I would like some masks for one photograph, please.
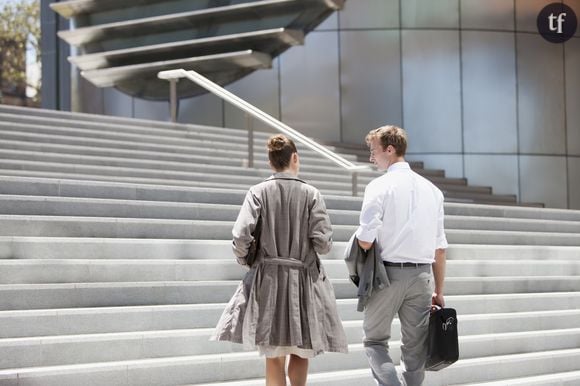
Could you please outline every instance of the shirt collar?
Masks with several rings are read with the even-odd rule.
[[[401,162],[397,162],[389,166],[388,170],[387,168],[387,173],[390,172],[398,170],[409,170],[411,169],[409,163],[402,161]]]

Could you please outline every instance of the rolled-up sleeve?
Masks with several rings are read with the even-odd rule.
[[[332,246],[332,228],[329,216],[328,216],[324,200],[320,193],[317,191],[314,196],[310,211],[309,222],[309,236],[312,242],[315,251],[319,254],[327,254],[330,250]]]
[[[233,239],[233,243],[232,245],[235,256],[240,257],[244,257],[247,255],[250,245],[254,238],[252,234],[255,228],[261,212],[261,203],[257,196],[250,190],[246,195],[240,211],[232,230]]]
[[[361,241],[368,242],[373,242],[377,237],[378,232],[382,225],[382,223],[384,208],[383,204],[384,198],[384,193],[379,191],[376,186],[377,185],[372,183],[366,186],[359,220],[360,224],[354,235]]]
[[[440,202],[438,215],[437,222],[437,230],[436,245],[436,249],[447,249],[448,245],[444,228],[444,199],[441,193]]]

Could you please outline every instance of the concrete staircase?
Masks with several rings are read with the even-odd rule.
[[[263,359],[253,352],[244,352],[237,346],[207,340],[244,270],[234,262],[230,248],[231,227],[248,186],[267,176],[265,156],[259,152],[258,169],[244,169],[245,133],[234,130],[0,107],[0,385],[232,385],[263,385]],[[443,372],[429,373],[426,385],[580,385],[580,212],[500,205],[466,204],[458,201],[509,203],[504,196],[495,196],[415,163],[416,169],[447,190],[446,225],[450,244],[446,302],[458,310],[461,360]],[[309,385],[373,385],[361,344],[362,314],[356,312],[355,289],[348,281],[342,255],[346,241],[355,228],[362,199],[348,196],[350,179],[307,151],[301,151],[304,177],[325,192],[336,240],[333,251],[322,257],[337,294],[339,310],[350,342],[349,355],[326,354],[312,361]],[[392,346],[395,358],[400,357],[397,328]],[[255,145],[262,149],[266,134],[259,134]],[[360,178],[365,183],[377,173],[369,172]]]

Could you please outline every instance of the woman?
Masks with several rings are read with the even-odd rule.
[[[274,135],[267,142],[269,163],[275,174],[263,182],[250,188],[233,229],[233,251],[243,265],[253,238],[252,234],[260,217],[261,229],[256,259],[226,308],[216,328],[214,339],[244,344],[246,348],[258,348],[259,352],[266,357],[266,386],[286,385],[285,361],[289,355],[288,374],[292,386],[306,385],[308,359],[324,352],[347,352],[346,337],[336,309],[336,302],[332,286],[324,271],[317,254],[327,254],[332,246],[332,230],[323,199],[318,190],[297,178],[300,162],[296,147],[292,140],[282,135]]]

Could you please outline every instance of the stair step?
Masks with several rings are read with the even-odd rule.
[[[455,203],[445,203],[445,213],[449,215],[479,216],[492,217],[498,217],[541,220],[552,220],[575,221],[580,221],[580,210],[576,210],[545,208],[517,207],[518,206],[498,206],[479,204],[481,205],[474,205]]]
[[[239,190],[216,188],[165,186],[116,182],[73,180],[30,177],[0,176],[0,194],[56,196],[67,197],[136,200],[220,204],[241,205],[247,192],[247,188]],[[325,196],[325,202],[328,209],[360,210],[362,203],[362,197],[340,196]]]
[[[180,220],[160,219],[109,218],[95,217],[55,216],[32,216],[0,215],[0,220],[4,225],[0,230],[0,236],[57,237],[140,238],[198,239],[230,240],[233,221]],[[347,241],[355,230],[355,226],[335,225],[333,229],[333,235],[339,241]]]
[[[237,288],[239,280],[230,281],[155,281],[123,282],[71,283],[30,284],[0,284],[0,310],[13,310],[55,308],[121,306],[227,302]],[[446,282],[446,294],[453,295],[534,293],[580,291],[580,280],[573,276],[555,276],[551,277],[521,277],[449,278]],[[347,299],[356,297],[356,287],[347,279],[331,279],[337,299]]]
[[[111,361],[198,355],[227,354],[234,352],[242,352],[242,346],[225,342],[209,342],[213,329],[155,331],[47,337],[4,339],[0,340],[0,349],[7,354],[0,359],[0,369],[64,365],[69,364],[107,362]],[[462,359],[500,355],[518,354],[537,351],[546,351],[557,349],[576,348],[580,343],[580,328],[464,336],[460,337],[460,351]],[[390,343],[392,355],[397,357],[399,342],[393,338]],[[356,355],[363,350],[362,346],[351,341],[352,352]],[[350,336],[353,340],[360,342],[360,334]],[[360,332],[361,326],[357,325],[350,328]]]
[[[576,234],[557,233],[535,232],[500,231],[478,230],[446,230],[446,235],[449,242],[455,244],[488,244],[511,245],[529,245],[548,246],[552,245],[557,246],[580,246],[580,237]]]
[[[100,385],[119,384],[119,379],[129,385],[155,385],[159,386],[181,384],[225,381],[263,377],[264,367],[264,360],[255,353],[233,353],[208,355],[186,356],[98,363],[0,370],[0,383],[5,384],[16,378],[20,384],[29,385],[40,382],[45,386],[69,384]],[[477,381],[560,372],[571,371],[580,359],[580,349],[564,349],[559,350],[466,359],[462,359],[444,371],[428,374],[427,385],[443,385],[455,383],[460,379],[471,381]],[[360,345],[350,345],[350,354],[326,354],[312,360],[309,368],[313,373],[338,370],[366,368],[367,362]],[[393,347],[393,356],[398,363],[398,347]],[[91,373],[91,377],[87,379],[86,372]],[[488,372],[489,368],[493,368],[494,372]]]
[[[525,386],[576,386],[580,384],[580,371],[569,371],[560,373],[528,377],[505,379],[489,382],[462,384],[461,385],[457,384],[453,386],[516,386],[520,385]]]
[[[5,259],[136,259],[144,260],[155,259],[173,260],[178,259],[212,259],[219,256],[233,256],[231,242],[227,240],[153,239],[98,238],[94,237],[80,238],[56,237],[22,237],[0,236],[0,258]],[[343,258],[335,254],[330,253],[336,258]]]
[[[224,139],[229,136],[230,142],[239,143],[247,142],[248,135],[246,130],[191,124],[174,123],[150,120],[146,120],[79,113],[62,113],[57,111],[39,115],[33,113],[24,115],[17,112],[6,111],[2,109],[0,113],[3,122],[9,122],[15,124],[11,130],[8,125],[0,126],[0,132],[8,134],[12,132],[18,132],[18,128],[28,126],[29,129],[36,129],[40,134],[46,131],[46,135],[53,135],[49,129],[51,127],[84,130],[98,130],[108,133],[120,133],[152,135],[181,138],[188,135],[205,135],[210,138]],[[259,140],[265,140],[271,133],[260,131],[254,131],[254,137]],[[86,140],[98,140],[97,136]],[[31,134],[35,130],[30,130]]]
[[[41,151],[30,151],[7,149],[0,149],[0,155],[3,159],[2,168],[11,169],[17,164],[28,170],[85,173],[89,174],[129,176],[155,178],[181,178],[185,180],[196,180],[208,182],[217,182],[219,177],[226,183],[253,185],[270,176],[272,172],[265,161],[258,163],[256,168],[241,167],[242,162],[237,162],[237,166],[207,163],[192,163],[107,156],[109,157],[74,154],[52,153]],[[334,166],[316,172],[302,171],[299,176],[321,189],[345,190],[350,189],[351,175],[345,170]],[[491,191],[489,187],[467,186],[464,179],[459,179],[436,177],[428,177],[431,181],[450,193],[470,193],[482,195],[489,195]],[[359,180],[361,191],[374,178],[379,175],[360,175]]]
[[[28,284],[116,282],[171,281],[241,280],[246,270],[234,262],[234,257],[225,259],[173,260],[165,259],[135,260],[121,259],[48,259],[0,260],[0,284]],[[573,276],[580,277],[580,261],[555,260],[551,261],[521,260],[504,261],[492,260],[488,262],[452,260],[447,263],[446,274],[447,278],[478,277],[526,276],[530,277]],[[324,260],[324,268],[327,275],[332,279],[348,278],[348,269],[342,260]]]
[[[518,385],[535,386],[578,386],[580,378],[580,371],[568,371],[559,373],[519,378],[503,379],[493,382],[489,382],[462,384],[453,383],[454,386],[514,386]],[[308,385],[350,386],[355,384],[361,386],[373,386],[377,384],[372,375],[370,369],[358,369],[324,373],[319,373],[309,374],[308,379]],[[263,386],[264,379],[247,380],[199,384],[195,384],[196,386]],[[440,375],[427,371],[424,386],[436,386],[451,385],[452,379],[446,380],[443,371]],[[490,369],[476,368],[473,372],[484,374]],[[511,361],[517,362],[517,358],[510,358]],[[397,366],[399,373],[403,370]],[[194,386],[192,384],[183,386]]]
[[[216,149],[196,147],[188,149],[189,153],[169,152],[163,152],[159,149],[151,150],[140,150],[138,144],[129,142],[131,149],[118,148],[118,143],[113,141],[109,147],[104,147],[107,141],[89,143],[87,139],[83,145],[56,144],[52,143],[56,138],[52,137],[48,138],[49,143],[37,142],[31,142],[26,133],[17,136],[14,132],[6,133],[0,132],[0,150],[5,158],[30,160],[41,159],[48,159],[60,162],[71,162],[87,164],[118,164],[129,168],[133,164],[138,167],[145,165],[152,169],[194,170],[199,164],[199,168],[217,166],[242,167],[249,175],[257,169],[247,168],[248,158],[247,152],[237,151],[228,151],[228,157],[216,157]],[[334,162],[320,156],[301,156],[301,175],[305,178],[313,178],[324,179],[325,175],[331,173],[346,181],[351,179],[350,173],[342,168],[338,168]],[[435,170],[414,169],[417,173],[426,177],[434,182],[445,186],[449,185],[449,189],[470,189],[477,192],[490,193],[489,187],[466,186],[466,180],[462,178],[447,178],[441,175]],[[258,169],[270,173],[267,156],[264,151],[254,155],[254,162]],[[372,179],[378,177],[381,173],[368,169],[359,172],[359,183],[366,185]],[[21,137],[26,140],[16,140],[5,138]],[[64,137],[66,142],[71,142],[71,137]],[[168,150],[181,150],[178,148],[169,148]]]
[[[74,216],[85,217],[104,217],[197,220],[236,221],[240,205],[167,202],[128,200],[99,199],[68,197],[0,195],[0,213],[7,215]],[[445,215],[445,229],[469,229],[543,232],[580,233],[580,221],[545,220],[525,219],[511,219],[475,216],[453,215]],[[360,211],[328,210],[332,225],[358,225]]]
[[[29,195],[98,198],[150,200],[163,201],[210,203],[219,203],[237,205],[241,204],[246,192],[246,188],[237,190],[214,188],[187,187],[172,187],[153,185],[116,182],[107,182],[75,180],[58,180],[50,178],[32,177],[0,176],[0,194]],[[516,218],[536,218],[550,220],[580,221],[580,211],[521,207],[446,203],[445,208],[446,213],[450,215],[461,215],[484,216]],[[336,196],[324,196],[328,208],[335,209],[359,210],[362,203],[362,197]]]
[[[58,136],[44,136],[33,142],[27,132],[23,134],[0,132],[1,143],[0,148],[7,150],[17,150],[31,152],[51,153],[71,155],[84,155],[104,158],[108,157],[124,159],[140,159],[144,160],[193,164],[223,165],[239,167],[247,163],[247,152],[237,151],[228,151],[228,157],[216,157],[216,149],[197,147],[188,149],[194,154],[166,151],[142,150],[134,143],[126,142],[134,147],[130,149],[118,147],[119,143],[111,141],[109,147],[107,141],[87,141],[82,145],[58,144],[53,141],[58,140]],[[320,173],[331,172],[336,172],[337,168],[332,161],[307,155],[301,157],[301,170],[305,172],[316,172]],[[260,165],[267,166],[267,155],[263,152],[254,155],[254,161]],[[417,169],[418,173],[427,176],[441,177],[431,170]],[[360,172],[359,176],[379,176],[377,172],[369,170]],[[5,139],[14,137],[22,138],[22,140]],[[67,141],[71,141],[71,137],[61,137]],[[454,181],[459,183],[459,179],[448,179]],[[45,137],[47,142],[39,141]],[[174,148],[170,148],[166,150],[180,150]]]
[[[231,240],[149,239],[99,238],[94,237],[84,238],[0,236],[0,258],[7,259],[34,259],[38,260],[47,259],[105,259],[109,260],[120,259],[138,259],[142,260],[157,259],[175,260],[186,259],[213,259],[217,256],[225,258],[232,256]],[[503,260],[580,261],[580,248],[576,246],[550,246],[455,244],[451,244],[447,250],[448,261],[459,260]],[[322,256],[326,260],[343,260],[347,242],[335,241],[329,254]]]
[[[372,375],[370,369],[357,369],[355,370],[348,370],[328,372],[309,373],[307,379],[308,385],[321,385],[344,386],[350,386],[354,385],[361,386],[376,386],[377,384]],[[264,378],[259,379],[242,380],[238,381],[224,382],[182,385],[183,386],[264,386]]]
[[[580,233],[580,221],[544,220],[546,219],[515,219],[511,218],[471,216],[465,215],[449,215],[445,214],[445,229],[468,229],[486,231],[510,231],[537,232],[576,233]]]
[[[227,240],[231,239],[232,221],[182,220],[156,219],[115,218],[64,216],[34,216],[0,215],[0,220],[4,225],[0,230],[0,236],[53,237],[87,237],[110,238],[153,238]],[[449,229],[445,231],[449,242],[463,244],[469,243],[543,245],[559,245],[580,246],[580,236],[575,233],[498,231]],[[347,241],[356,229],[356,225],[333,225],[333,238],[337,241]]]
[[[543,352],[520,354],[461,360],[441,372],[429,372],[426,385],[440,386],[468,382],[479,382],[512,378],[559,373],[569,371],[575,371],[580,360],[580,349],[568,349]]]
[[[111,307],[34,309],[0,311],[0,337],[4,338],[120,332],[201,328],[214,328],[226,305],[225,303],[203,303],[201,304],[185,304]],[[457,310],[459,317],[461,334],[490,333],[504,331],[517,331],[521,328],[528,329],[548,329],[577,327],[574,321],[580,307],[580,294],[576,293],[543,293],[486,295],[446,296],[447,305]],[[361,321],[363,313],[356,312],[356,299],[337,299],[337,306],[341,318],[346,324],[350,321]],[[520,326],[519,322],[525,322],[525,327]],[[483,309],[488,314],[480,315]],[[574,324],[568,325],[569,320]]]
[[[247,154],[247,132],[234,129],[223,129],[205,128],[198,126],[185,126],[183,130],[165,130],[157,128],[145,128],[137,126],[111,125],[87,122],[76,122],[72,124],[48,118],[26,118],[37,122],[25,123],[19,123],[22,119],[16,115],[12,117],[0,114],[4,120],[0,124],[0,132],[9,133],[13,132],[48,135],[52,136],[56,135],[77,138],[77,143],[83,143],[83,141],[106,143],[117,143],[131,146],[126,142],[132,142],[141,146],[149,145],[151,149],[161,149],[170,147],[177,150],[181,149],[184,153],[190,147],[209,147],[216,150],[239,151]],[[255,148],[263,148],[267,138],[273,134],[256,131],[254,141]],[[320,159],[325,159],[315,152],[298,144],[299,149],[301,155],[315,156]],[[347,154],[345,158],[353,161],[357,158]],[[9,118],[13,122],[6,122]],[[110,142],[102,142],[106,139]]]
[[[234,183],[203,181],[193,181],[181,179],[167,179],[165,175],[160,175],[161,178],[146,177],[124,176],[119,176],[119,169],[124,173],[131,173],[133,169],[106,167],[83,167],[99,174],[76,173],[70,166],[65,167],[66,171],[51,171],[54,165],[48,165],[44,163],[25,161],[5,161],[0,163],[0,175],[8,177],[39,177],[70,180],[103,181],[118,183],[127,183],[153,185],[162,185],[168,187],[179,187],[183,186],[192,187],[224,188],[238,190],[247,190],[251,183]],[[515,196],[509,195],[501,195],[454,191],[445,192],[445,201],[452,200],[468,201],[472,203],[485,203],[493,205],[516,205]],[[316,185],[325,196],[333,195],[338,196],[352,196],[350,185],[340,184],[335,187],[343,190],[333,190],[319,185],[333,185],[327,181]],[[363,188],[359,184],[358,195],[362,196]],[[263,180],[257,179],[254,184]],[[43,171],[35,169],[48,169]],[[188,173],[187,178],[192,176]],[[56,166],[61,167],[61,163]],[[32,170],[23,170],[28,168]]]
[[[559,246],[513,245],[455,244],[448,247],[447,251],[447,260],[480,260],[487,261],[495,259],[504,260],[516,260],[520,259],[525,260],[529,259],[538,260],[572,260],[576,261],[580,259],[580,248],[572,246]]]

